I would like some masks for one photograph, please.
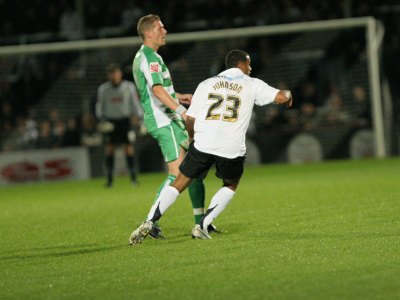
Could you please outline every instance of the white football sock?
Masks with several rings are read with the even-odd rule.
[[[171,186],[165,186],[160,193],[155,203],[153,204],[147,217],[147,220],[151,220],[154,216],[155,213],[159,213],[159,214],[163,215],[166,210],[174,203],[179,195],[179,191],[175,188]],[[157,208],[159,208],[159,212],[157,212]]]
[[[218,190],[216,194],[213,197],[209,206],[207,210],[206,216],[204,217],[202,227],[203,225],[203,229],[208,227],[208,225],[212,223],[212,222],[226,207],[229,203],[233,197],[235,193],[234,191],[226,187],[222,187],[222,188]]]

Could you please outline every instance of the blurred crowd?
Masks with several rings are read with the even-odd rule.
[[[131,35],[135,33],[135,29],[138,19],[143,15],[151,12],[162,15],[165,22],[168,26],[170,32],[224,28],[284,23],[325,19],[340,18],[346,16],[346,9],[354,11],[355,15],[370,13],[368,5],[362,5],[347,1],[349,7],[345,8],[342,1],[300,1],[287,0],[279,2],[268,0],[261,1],[253,0],[200,0],[184,1],[180,0],[158,1],[140,1],[134,0],[112,1],[101,0],[95,1],[79,0],[75,1],[67,0],[56,1],[36,0],[20,0],[12,1],[0,0],[0,33],[2,44],[31,40],[28,35],[36,34],[37,39],[43,37],[55,40],[63,40],[97,38],[103,34]],[[19,36],[19,40],[14,39]]]
[[[54,109],[49,112],[48,118],[40,121],[35,118],[34,109],[26,116],[21,116],[16,119],[14,130],[5,130],[2,135],[3,139],[2,148],[3,151],[38,149],[51,149],[75,146],[83,146],[92,147],[101,146],[103,137],[97,129],[97,123],[93,114],[89,113],[84,114],[75,118],[70,118],[66,120],[59,117],[58,109]]]
[[[119,35],[129,35],[136,34],[136,25],[139,18],[145,14],[152,13],[159,14],[167,25],[170,32],[177,32],[198,30],[228,28],[322,20],[364,16],[373,16],[393,22],[399,15],[398,1],[394,0],[329,0],[325,1],[313,0],[286,0],[282,1],[264,0],[194,0],[190,1],[178,0],[159,1],[155,0],[142,1],[134,0],[111,1],[101,0],[96,1],[78,0],[73,1],[69,0],[54,1],[38,0],[20,0],[12,1],[0,0],[0,44],[29,41],[29,35],[36,34],[36,38],[40,39],[40,34],[47,38],[58,40],[67,39],[98,38],[101,32],[105,33],[107,28],[115,28],[115,32]]]
[[[144,1],[128,0],[111,2],[103,0],[94,1],[80,0],[72,1],[18,0],[12,1],[0,0],[0,45],[100,38],[114,36],[136,36],[136,25],[139,18],[148,13],[155,13],[161,16],[169,32],[179,32],[264,25],[365,16],[375,16],[385,24],[385,35],[382,56],[383,73],[389,84],[393,99],[394,111],[400,111],[400,91],[397,81],[400,76],[400,8],[396,1],[354,0],[331,1],[305,0],[286,0],[279,2],[268,0],[194,0]],[[96,130],[96,120],[90,113],[67,120],[60,119],[56,109],[50,112],[47,120],[37,120],[35,113],[35,106],[45,91],[57,78],[74,58],[71,54],[56,53],[26,57],[22,57],[9,73],[14,76],[0,77],[0,110],[1,150],[44,148],[52,148],[79,145],[94,145],[101,144],[101,137]],[[319,73],[313,73],[295,88],[296,104],[293,110],[284,111],[275,106],[270,106],[255,116],[253,126],[254,130],[307,130],[323,125],[350,124],[354,126],[371,127],[371,115],[366,86],[356,85],[351,87],[351,101],[344,101],[338,87],[338,82],[331,80],[322,87],[318,85]],[[176,54],[180,51],[171,50],[166,50],[163,55],[177,79],[182,72],[184,80],[190,80],[187,61]],[[346,52],[347,65],[358,59],[360,44],[353,43],[334,50]],[[261,44],[253,46],[254,58],[258,70],[262,69],[263,62],[260,58],[274,46]],[[217,65],[211,63],[210,76],[224,67],[219,61]],[[330,61],[335,68],[335,59]],[[257,76],[257,70],[252,75]]]
[[[170,32],[176,32],[264,25],[364,16],[375,16],[382,19],[393,18],[392,14],[398,12],[398,6],[394,11],[392,6],[399,3],[395,0],[343,0],[339,1],[329,0],[325,1],[313,0],[286,0],[278,2],[271,0],[193,0],[143,1],[131,0],[113,1],[99,0],[95,1],[81,0],[65,0],[57,1],[35,0],[18,0],[12,1],[0,0],[0,44],[30,42],[33,38],[42,38],[57,40],[85,39],[98,38],[102,35],[131,35],[136,34],[136,25],[139,18],[145,14],[152,13],[159,14],[167,25]]]

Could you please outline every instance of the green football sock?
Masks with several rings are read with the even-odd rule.
[[[193,210],[194,216],[195,224],[199,224],[201,219],[204,215],[205,195],[205,189],[203,180],[198,179],[194,179],[188,188]]]
[[[153,201],[153,205],[154,204],[159,196],[160,193],[165,186],[169,186],[170,185],[175,181],[176,177],[175,175],[169,174],[168,176],[163,182],[159,188],[158,192],[157,192],[156,196]],[[154,225],[159,226],[159,222],[157,220]]]

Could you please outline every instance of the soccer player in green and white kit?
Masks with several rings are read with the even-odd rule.
[[[151,14],[143,17],[139,20],[137,27],[138,33],[143,40],[143,44],[133,60],[133,75],[144,112],[144,122],[150,135],[156,139],[160,147],[165,160],[168,166],[168,176],[162,184],[159,189],[156,199],[163,188],[173,183],[179,172],[179,166],[183,159],[188,146],[188,135],[183,121],[186,117],[185,113],[187,109],[181,104],[190,104],[192,96],[191,94],[180,94],[175,92],[169,71],[162,58],[157,52],[160,47],[165,45],[167,32],[159,16]],[[189,187],[189,192],[192,204],[196,224],[198,224],[204,214],[204,204],[205,194],[204,185],[202,180],[195,180]],[[163,238],[162,231],[156,223],[149,235],[155,238]],[[208,230],[216,231],[212,224]]]

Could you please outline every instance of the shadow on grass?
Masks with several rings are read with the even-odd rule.
[[[24,249],[23,252],[30,252],[23,254],[20,249],[19,252],[12,255],[8,255],[0,256],[0,259],[9,260],[32,259],[43,258],[66,257],[68,256],[81,255],[93,253],[100,252],[112,251],[117,249],[128,248],[127,244],[123,244],[111,246],[99,246],[96,244],[90,244],[86,245],[64,245],[48,247],[28,249]],[[33,253],[35,252],[40,252],[38,253]],[[46,252],[44,253],[39,253],[41,252]]]

